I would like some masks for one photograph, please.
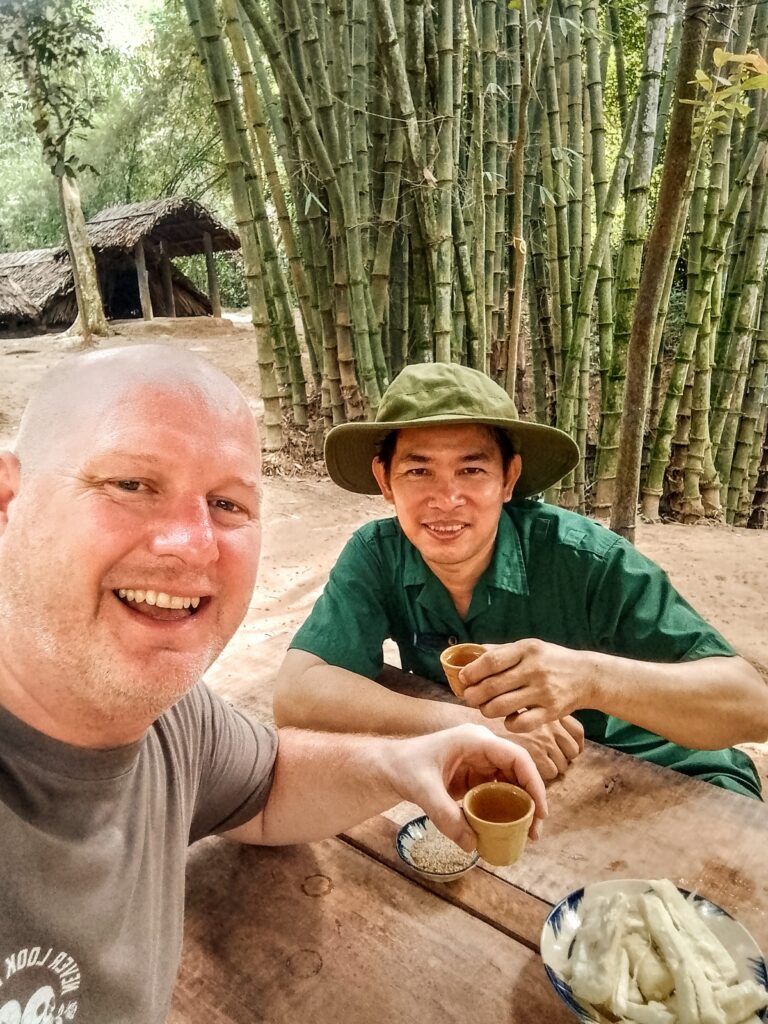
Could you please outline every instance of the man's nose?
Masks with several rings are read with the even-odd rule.
[[[172,555],[189,564],[199,567],[207,566],[218,557],[217,541],[208,501],[205,497],[180,499],[167,508],[164,515],[153,525],[150,542],[150,551],[158,556]]]
[[[454,477],[447,477],[442,479],[438,478],[435,482],[430,498],[430,504],[436,507],[445,508],[451,508],[465,503],[465,497],[461,480]]]

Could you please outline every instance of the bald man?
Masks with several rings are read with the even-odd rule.
[[[537,803],[534,838],[546,809],[542,782],[527,752],[475,725],[405,741],[281,731],[248,720],[220,700],[199,680],[246,615],[260,553],[260,455],[257,431],[244,398],[229,380],[197,356],[161,347],[115,349],[70,359],[46,378],[25,412],[14,452],[0,452],[0,964],[0,1022],[64,1019],[82,1024],[160,1024],[166,1017],[181,948],[185,849],[189,843],[212,833],[249,843],[293,843],[327,837],[405,798],[422,806],[441,829],[469,850],[475,841],[454,799],[482,778],[509,777],[527,788]]]

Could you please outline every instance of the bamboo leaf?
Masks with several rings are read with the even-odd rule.
[[[712,91],[713,85],[712,81],[708,75],[701,69],[697,69],[695,73],[695,82],[708,92]]]
[[[725,51],[722,47],[716,47],[713,52],[712,56],[713,62],[716,68],[720,68],[727,62],[732,59],[734,55]]]
[[[746,90],[749,89],[768,88],[768,73],[764,73],[752,77],[742,82],[741,87]]]

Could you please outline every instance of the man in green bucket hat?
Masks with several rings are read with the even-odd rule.
[[[485,374],[455,364],[409,365],[383,395],[375,421],[338,425],[327,436],[325,455],[330,477],[349,492],[384,495],[397,516],[365,524],[349,540],[312,612],[294,638],[279,674],[274,700],[277,723],[327,730],[409,734],[437,731],[465,721],[479,722],[527,747],[545,779],[564,772],[590,739],[752,797],[760,798],[760,784],[752,761],[729,745],[768,737],[768,688],[759,674],[676,592],[663,572],[628,543],[593,521],[535,499],[576,465],[580,454],[571,437],[551,427],[520,421],[512,399]],[[469,641],[487,646],[486,653],[462,670],[464,704],[427,700],[394,691],[377,682],[384,668],[382,643],[389,638],[398,645],[403,671],[446,685],[439,654],[450,645]]]

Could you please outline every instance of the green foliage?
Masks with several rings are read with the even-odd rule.
[[[249,304],[246,290],[242,254],[238,251],[225,251],[214,254],[214,258],[220,290],[222,307],[235,308],[243,308]],[[174,259],[174,265],[189,278],[198,290],[207,295],[207,276],[205,258],[203,254]]]
[[[5,0],[0,10],[0,49],[25,85],[33,119],[32,126],[42,146],[44,159],[54,176],[74,176],[87,166],[71,148],[70,139],[82,137],[84,130],[92,127],[91,105],[82,71],[101,34],[94,23],[91,8],[84,0],[60,0],[55,4],[39,0]]]
[[[695,74],[695,81],[703,92],[703,99],[681,101],[696,108],[694,118],[694,135],[698,139],[719,131],[728,131],[731,117],[746,118],[752,110],[746,94],[754,90],[764,90],[768,88],[768,63],[759,53],[735,54],[718,47],[713,52],[713,64],[719,72],[729,64],[733,66],[727,76],[723,73],[711,76],[699,68]]]
[[[182,193],[200,201],[226,223],[232,223],[231,205],[214,117],[206,85],[189,30],[177,7],[158,0],[144,0],[127,8],[116,0],[92,0],[93,17],[102,35],[102,44],[89,50],[79,71],[84,94],[89,97],[91,127],[84,139],[81,131],[70,137],[81,165],[90,165],[97,173],[78,176],[84,213],[87,218],[107,206]],[[28,95],[20,83],[15,65],[0,58],[0,251],[62,244],[63,239],[57,195],[50,173],[40,158],[40,143],[33,128]]]

